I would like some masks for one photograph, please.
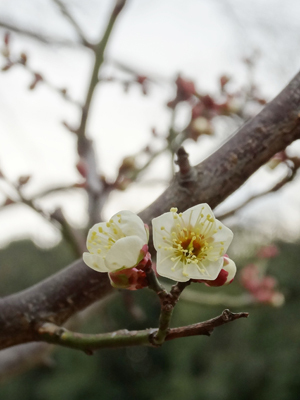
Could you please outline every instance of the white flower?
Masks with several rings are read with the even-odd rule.
[[[100,272],[111,272],[126,268],[131,268],[138,264],[144,256],[142,249],[148,242],[148,230],[141,219],[134,213],[124,210],[114,215],[108,223],[102,222],[95,225],[89,230],[87,241],[87,249],[90,251],[83,254],[83,261],[91,268]]]
[[[172,208],[171,211],[153,219],[153,236],[154,246],[157,251],[157,271],[159,275],[178,281],[183,282],[193,279],[212,280],[216,279],[223,266],[223,257],[232,240],[233,236],[232,231],[215,218],[211,209],[207,204],[200,204],[187,210],[183,213],[178,214],[176,208]]]

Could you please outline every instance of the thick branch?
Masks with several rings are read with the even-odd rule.
[[[196,167],[196,178],[185,182],[175,177],[171,185],[156,201],[140,214],[145,223],[150,224],[152,218],[157,216],[173,207],[177,207],[182,211],[198,203],[207,202],[211,207],[215,207],[248,179],[250,175],[269,160],[273,155],[282,150],[289,144],[300,137],[299,117],[300,113],[300,72],[283,91],[271,102],[264,109],[259,115],[246,124],[226,143],[216,152]],[[0,349],[16,344],[36,340],[35,322],[50,322],[60,325],[73,314],[109,293],[112,289],[105,274],[99,274],[87,268],[80,260],[76,263],[45,281],[25,291],[0,300]]]
[[[78,260],[67,268],[32,287],[26,290],[10,296],[0,299],[0,349],[13,345],[36,340],[36,324],[41,321],[48,321],[59,325],[66,321],[69,317],[96,301],[106,296],[113,291],[108,278],[107,274],[100,274],[86,267],[82,260]]]

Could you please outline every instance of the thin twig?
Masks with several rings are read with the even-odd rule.
[[[82,43],[76,42],[69,40],[52,37],[47,36],[40,33],[29,30],[26,28],[12,24],[2,20],[0,20],[0,28],[3,28],[7,30],[12,31],[16,33],[21,35],[26,36],[44,44],[51,45],[55,45],[71,47],[82,45]]]
[[[266,191],[250,196],[247,200],[234,209],[226,213],[219,215],[217,213],[216,217],[220,220],[222,220],[232,216],[237,212],[243,208],[254,200],[258,199],[272,193],[276,192],[281,189],[284,185],[293,180],[299,167],[299,166],[291,168],[290,167],[288,174],[281,181],[277,183],[271,188]]]
[[[85,34],[77,22],[71,14],[63,2],[59,0],[53,0],[53,1],[59,8],[61,12],[67,20],[68,20],[75,30],[83,45],[89,48],[93,47],[92,46],[90,42],[86,39]]]
[[[99,42],[94,46],[95,60],[92,74],[90,80],[85,102],[83,109],[79,128],[78,129],[78,137],[84,137],[86,133],[86,126],[90,107],[95,89],[98,83],[98,78],[100,67],[102,66],[104,59],[104,54],[111,34],[118,16],[122,10],[125,5],[126,0],[117,0],[114,8],[112,12],[103,36]]]
[[[149,329],[137,331],[120,330],[115,332],[100,334],[84,334],[72,332],[51,323],[45,323],[39,327],[37,334],[37,340],[59,345],[84,351],[91,355],[94,350],[105,348],[116,348],[134,346],[146,346],[157,347],[157,344],[153,342],[153,336],[157,334],[157,329]],[[217,327],[238,319],[248,317],[248,313],[243,312],[239,313],[233,313],[228,310],[224,310],[222,314],[215,318],[199,323],[182,327],[169,329],[165,339],[167,341],[190,336],[209,335]]]

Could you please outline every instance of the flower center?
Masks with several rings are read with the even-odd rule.
[[[207,256],[206,252],[208,248],[208,244],[205,240],[202,234],[191,231],[185,228],[175,235],[177,236],[173,241],[173,248],[177,250],[175,250],[175,254],[177,257],[180,256],[181,261],[187,263],[187,264],[192,263],[196,264]]]

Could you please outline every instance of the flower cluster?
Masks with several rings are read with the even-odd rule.
[[[187,210],[182,213],[178,213],[176,208],[172,208],[171,211],[153,219],[153,238],[154,246],[157,251],[157,274],[182,283],[191,280],[195,282],[203,282],[209,286],[220,286],[230,283],[234,278],[236,271],[235,263],[225,254],[233,238],[232,232],[215,218],[208,204],[201,204]],[[137,215],[129,211],[122,211],[113,216],[108,223],[103,222],[95,225],[90,229],[87,240],[87,247],[89,251],[83,254],[83,260],[91,268],[97,271],[109,273],[112,286],[133,290],[142,288],[148,285],[145,269],[151,267],[151,257],[147,246],[149,237],[148,228]]]

